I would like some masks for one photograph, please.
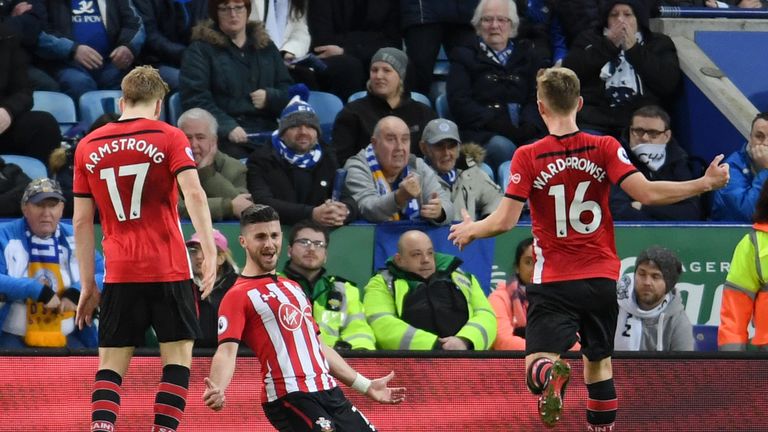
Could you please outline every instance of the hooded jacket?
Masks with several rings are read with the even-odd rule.
[[[693,351],[694,345],[692,326],[683,306],[679,293],[674,287],[669,293],[671,298],[658,316],[654,318],[642,318],[642,332],[639,351]],[[619,315],[615,337],[615,350],[630,350],[627,346],[629,339],[629,321],[623,318],[628,315],[637,317],[642,314],[636,301],[634,281],[634,274],[627,274],[622,277],[618,283],[617,291],[619,307]]]
[[[461,214],[461,209],[465,209],[475,220],[483,218],[490,214],[499,204],[503,195],[499,187],[483,170],[480,166],[483,162],[485,151],[480,145],[470,143],[461,145],[461,151],[466,159],[467,169],[457,169],[457,178],[452,186],[439,175],[438,180],[443,190],[450,194],[456,216]]]
[[[268,36],[262,23],[250,22],[246,26],[247,40],[242,49],[233,44],[228,36],[224,34],[211,19],[192,28],[192,42],[183,55],[180,78],[180,88],[182,107],[186,110],[196,107],[205,109],[215,117],[218,123],[218,137],[226,141],[230,132],[238,126],[242,127],[248,132],[269,131],[277,129],[277,119],[289,100],[288,89],[293,82],[279,52]],[[259,89],[264,89],[267,95],[265,108],[255,108],[248,94]]]
[[[610,209],[614,220],[635,221],[641,220],[648,221],[690,221],[701,220],[702,216],[701,200],[699,196],[693,197],[674,204],[659,206],[642,206],[639,211],[631,205],[634,200],[619,186],[613,185],[611,190]],[[677,143],[673,137],[666,145],[666,156],[664,164],[656,171],[652,171],[646,164],[639,160],[626,141],[622,141],[622,145],[634,166],[650,181],[686,181],[696,178],[691,171],[687,154]]]
[[[611,0],[603,6],[600,25],[583,32],[577,37],[564,61],[563,66],[572,69],[580,79],[584,106],[577,117],[580,128],[601,130],[616,136],[630,122],[632,113],[640,107],[653,104],[664,106],[671,102],[681,77],[681,72],[675,45],[667,35],[650,31],[648,10],[634,0]],[[618,4],[629,5],[634,12],[638,26],[638,31],[643,35],[643,43],[639,42],[625,52],[626,59],[634,68],[642,83],[643,92],[621,106],[611,107],[604,80],[600,78],[600,72],[604,65],[610,61],[617,59],[621,51],[602,33],[607,26],[608,16],[612,8]]]

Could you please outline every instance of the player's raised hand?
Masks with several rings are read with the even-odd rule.
[[[728,184],[730,177],[728,163],[721,163],[724,157],[724,154],[718,154],[710,164],[705,173],[705,178],[709,179],[711,190],[719,189]]]
[[[203,396],[203,400],[207,407],[215,411],[219,411],[225,407],[226,403],[226,398],[223,391],[216,385],[207,377],[204,380],[206,387]]]
[[[453,244],[461,250],[467,245],[473,241],[474,239],[471,233],[472,228],[475,223],[465,208],[461,210],[462,216],[462,220],[460,223],[452,225],[450,228],[450,232],[448,238]]]
[[[387,386],[388,382],[396,376],[393,370],[388,375],[372,380],[370,385],[365,395],[377,402],[384,404],[398,404],[404,401],[406,389],[405,387],[397,387],[391,388]]]
[[[76,313],[76,322],[78,329],[82,330],[85,325],[91,326],[95,309],[99,305],[100,299],[100,294],[94,284],[83,284],[78,303]]]

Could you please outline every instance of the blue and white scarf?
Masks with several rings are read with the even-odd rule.
[[[452,188],[456,181],[458,177],[457,169],[453,169],[448,172],[444,173],[438,173],[439,176]]]
[[[305,154],[298,154],[286,146],[284,142],[279,138],[278,131],[272,132],[272,143],[273,147],[283,159],[285,159],[290,164],[299,168],[312,168],[319,162],[322,156],[322,149],[319,143],[315,143],[313,147]]]
[[[505,67],[514,50],[514,42],[511,40],[509,40],[505,48],[499,51],[496,51],[491,48],[481,39],[479,43],[481,50],[485,53],[488,58],[497,63]]]
[[[372,144],[369,144],[365,150],[366,160],[371,171],[376,188],[379,195],[383,196],[397,189],[400,183],[409,173],[409,168],[407,164],[403,171],[392,186],[388,183],[374,152]],[[415,219],[419,217],[420,206],[418,201],[414,198],[408,201],[406,206],[401,212],[406,219]],[[400,213],[395,213],[390,219],[396,221],[401,219]]]
[[[644,94],[642,81],[631,63],[627,61],[623,48],[617,57],[607,62],[600,71],[600,77],[605,83],[605,87],[609,102],[610,107],[616,107],[621,106],[633,100],[636,96]],[[637,44],[643,45],[642,33],[636,32]]]

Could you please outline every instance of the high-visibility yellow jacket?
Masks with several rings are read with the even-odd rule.
[[[324,268],[319,278],[313,284],[303,276],[293,271],[286,265],[283,272],[287,277],[299,283],[312,301],[313,305],[313,317],[319,326],[321,340],[330,347],[344,346],[345,348],[375,350],[375,339],[373,331],[367,322],[360,299],[359,289],[353,284],[338,276],[327,275]]]
[[[718,350],[727,351],[746,350],[748,342],[748,326],[751,319],[755,328],[755,334],[750,343],[762,349],[768,349],[768,224],[755,224],[752,231],[741,239],[735,249],[723,292],[720,316],[721,320],[718,335]]]
[[[411,289],[411,284],[425,281],[413,273],[405,272],[397,268],[391,258],[387,262],[388,269],[382,271],[373,277],[365,287],[364,304],[366,316],[375,334],[378,347],[382,349],[403,350],[428,350],[438,347],[438,335],[415,327],[403,320],[405,300]],[[455,336],[471,341],[473,350],[489,350],[496,337],[497,327],[496,316],[476,278],[472,275],[457,268],[462,261],[449,255],[436,254],[437,271],[450,271],[450,278],[455,288],[460,291],[467,304],[468,316],[462,319],[463,324]]]

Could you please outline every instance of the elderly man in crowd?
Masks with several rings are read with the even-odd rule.
[[[201,184],[207,195],[209,207],[213,221],[239,219],[240,214],[244,209],[253,204],[246,187],[246,168],[241,162],[218,150],[218,124],[214,116],[202,108],[193,108],[184,112],[178,119],[178,126],[185,134],[190,141]],[[187,209],[181,196],[179,202],[180,217],[188,217]]]
[[[492,212],[498,205],[502,198],[502,194],[499,187],[481,168],[486,151],[479,145],[472,143],[462,145],[456,123],[446,119],[435,119],[428,123],[423,133],[420,148],[425,157],[425,161],[437,172],[440,184],[444,190],[450,193],[455,212],[458,216],[462,209],[466,209],[469,215],[474,219],[483,218]],[[466,169],[456,168],[460,153],[463,153],[467,167]]]
[[[305,219],[311,219],[324,226],[337,227],[354,220],[357,215],[357,207],[351,198],[344,198],[338,201],[332,199],[336,173],[339,166],[334,154],[329,148],[319,141],[320,131],[319,119],[312,106],[295,96],[282,112],[279,122],[279,129],[273,132],[270,145],[258,147],[248,159],[247,185],[255,203],[270,205],[277,211],[283,223],[291,225]]]
[[[0,327],[0,347],[9,348],[36,347],[66,347],[73,348],[94,347],[98,344],[96,327],[85,327],[79,331],[74,324],[74,316],[80,293],[80,282],[77,259],[74,254],[75,249],[73,227],[68,224],[60,223],[64,207],[64,197],[61,188],[55,180],[41,178],[32,181],[25,190],[21,203],[23,217],[0,225]],[[95,264],[96,280],[101,282],[104,271],[103,259],[97,251]]]
[[[420,219],[435,224],[448,224],[455,215],[449,192],[443,190],[435,173],[423,160],[410,154],[410,142],[411,136],[407,125],[402,119],[392,116],[383,117],[377,124],[369,145],[347,160],[345,167],[348,171],[344,190],[344,196],[351,196],[359,207],[361,217],[371,222],[407,219],[415,220]]]
[[[379,348],[405,350],[487,350],[491,348],[497,333],[496,316],[476,278],[460,269],[462,262],[459,258],[435,252],[430,238],[422,232],[413,230],[404,233],[399,239],[397,253],[387,261],[386,268],[373,277],[365,287],[364,308],[369,323],[373,329]]]

